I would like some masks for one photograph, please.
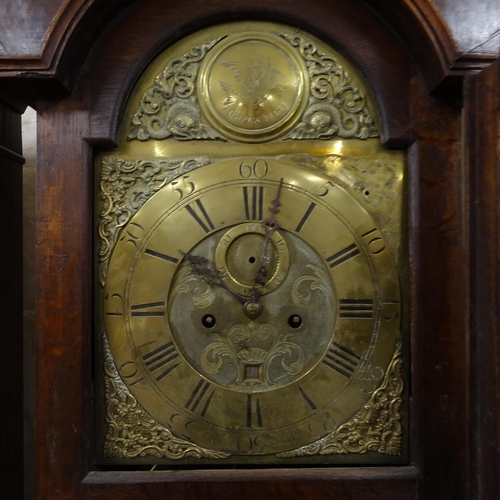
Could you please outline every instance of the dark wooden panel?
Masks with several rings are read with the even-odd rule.
[[[414,467],[384,468],[371,468],[273,469],[220,471],[194,471],[130,473],[117,472],[105,473],[92,473],[84,480],[89,486],[89,498],[122,500],[129,497],[132,490],[136,499],[158,498],[187,499],[209,499],[296,500],[410,500],[416,498],[416,481],[417,471]]]
[[[35,58],[40,57],[42,53],[44,39],[61,7],[62,1],[44,0],[7,0],[2,7],[2,14],[0,17],[0,31],[2,35],[0,50],[0,58],[4,59],[9,58],[18,58],[22,57]]]
[[[2,342],[0,353],[0,399],[2,406],[0,413],[0,455],[2,475],[6,478],[2,486],[2,494],[7,498],[18,498],[23,489],[23,328],[22,247],[22,165],[25,161],[22,157],[21,126],[21,115],[6,106],[0,95],[0,144],[4,149],[0,150],[0,269],[0,331]]]
[[[481,0],[475,1],[472,8],[469,0],[435,0],[434,2],[445,20],[457,44],[460,53],[490,54],[500,54],[500,2],[497,0]]]
[[[413,378],[414,387],[413,415],[417,420],[418,466],[422,473],[418,497],[426,500],[459,499],[468,498],[469,467],[469,437],[467,432],[469,403],[469,297],[468,198],[461,154],[462,150],[461,113],[426,95],[425,86],[417,75],[413,80],[414,128],[416,142],[412,147],[409,165],[410,225],[410,247],[412,295]]]
[[[495,500],[498,496],[498,483],[500,476],[500,372],[500,341],[499,334],[500,312],[500,241],[499,237],[500,219],[500,66],[498,62],[479,75],[472,75],[467,79],[465,89],[465,117],[467,144],[465,161],[469,164],[471,191],[471,337],[471,419],[470,423],[471,439],[471,467],[472,489],[477,498],[484,500]]]
[[[36,326],[36,349],[37,359],[35,441],[36,498],[47,500],[55,498],[83,498],[80,483],[89,468],[92,418],[91,406],[92,396],[91,367],[91,213],[91,161],[89,148],[81,138],[88,133],[88,115],[80,110],[86,107],[85,96],[78,93],[60,103],[41,103],[38,110],[37,222],[36,232],[37,248],[36,253],[37,291],[35,316]]]
[[[12,79],[12,89],[33,104],[36,96],[52,99],[56,95],[63,96],[72,86],[86,56],[86,42],[92,44],[107,24],[121,13],[133,0],[74,0],[68,3],[61,0],[9,0],[0,19],[0,73],[7,79]],[[430,90],[445,78],[450,68],[481,67],[494,60],[499,51],[499,6],[497,0],[478,0],[471,9],[469,0],[440,0],[432,3],[427,0],[363,0],[367,5],[388,21],[411,50],[419,65]],[[186,7],[179,8],[176,2],[164,2],[161,7],[181,12]],[[284,12],[294,11],[295,2],[284,1]],[[199,2],[194,2],[194,11],[200,11]],[[259,1],[246,4],[259,7]],[[357,2],[342,2],[348,6]],[[321,2],[334,9],[328,2]],[[37,79],[37,85],[33,84],[32,79]],[[19,73],[25,76],[18,80]]]
[[[410,82],[404,47],[377,16],[353,2],[280,2],[276,0],[246,6],[242,1],[186,2],[181,9],[168,4],[159,10],[152,0],[135,4],[113,24],[85,66],[73,95],[60,102],[40,102],[37,249],[37,346],[38,358],[36,444],[37,498],[48,500],[54,498],[168,498],[208,500],[212,498],[371,499],[473,499],[476,491],[488,500],[496,494],[498,451],[492,443],[499,430],[494,410],[498,402],[498,308],[498,275],[498,171],[498,153],[490,153],[498,140],[498,125],[492,126],[498,109],[498,77],[490,73],[472,79],[467,83],[466,115],[428,95],[422,75],[414,75],[410,94],[397,88],[397,82]],[[111,143],[127,92],[146,63],[170,41],[188,31],[227,15],[236,16],[251,15],[298,23],[344,48],[372,81],[395,138],[401,138],[411,129],[416,141],[411,150],[409,176],[412,307],[412,456],[419,471],[418,490],[413,469],[409,474],[362,469],[335,469],[258,472],[252,471],[208,471],[144,473],[90,473],[92,465],[91,300],[91,150],[81,137],[89,137],[96,144]],[[475,250],[470,243],[487,234],[497,241]],[[397,110],[410,109],[413,122],[404,127]],[[405,21],[401,8],[394,13],[393,23]],[[88,93],[95,92],[91,107]],[[497,108],[487,108],[492,101]]]

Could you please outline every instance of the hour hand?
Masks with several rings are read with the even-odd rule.
[[[218,286],[225,289],[235,297],[240,303],[245,304],[248,299],[240,295],[229,288],[223,281],[221,273],[214,263],[208,259],[202,256],[198,256],[180,251],[183,256],[186,263],[189,267],[192,274],[206,283],[211,286]]]

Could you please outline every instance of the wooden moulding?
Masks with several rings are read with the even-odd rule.
[[[89,44],[96,40],[107,24],[132,4],[134,0],[77,0],[70,2],[52,0],[46,8],[46,15],[30,19],[31,30],[26,32],[26,19],[21,17],[22,9],[9,11],[9,21],[4,28],[7,32],[3,38],[21,40],[24,47],[31,48],[27,53],[24,49],[22,58],[8,52],[0,58],[0,72],[4,77],[31,76],[18,82],[32,91],[31,78],[52,79],[54,88],[50,88],[52,84],[40,86],[40,95],[49,96],[62,91],[61,83],[68,89],[72,88],[86,53],[86,44],[82,44],[83,39]],[[470,23],[463,27],[460,23],[463,10],[467,10],[467,0],[457,0],[440,13],[441,2],[430,3],[425,0],[397,0],[389,1],[373,0],[365,3],[391,25],[411,51],[421,68],[430,90],[441,81],[456,62],[460,64],[461,48],[470,46],[477,34],[472,35]],[[495,0],[481,0],[475,3],[477,16],[484,26],[494,16]],[[473,57],[481,67],[493,61],[495,54],[484,54],[479,50],[474,50]],[[251,3],[257,11],[267,4],[274,4],[280,9],[280,2],[263,2],[255,1]],[[36,0],[27,0],[27,11],[35,12],[38,5]],[[285,4],[284,8],[287,13],[293,5]],[[217,5],[223,6],[224,2],[210,2]],[[450,27],[445,23],[450,20]]]

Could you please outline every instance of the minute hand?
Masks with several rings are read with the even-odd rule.
[[[280,196],[283,183],[283,179],[281,177],[276,196],[272,201],[269,210],[271,212],[271,216],[260,223],[262,225],[265,231],[265,239],[264,246],[260,261],[260,266],[257,274],[254,279],[253,294],[253,300],[256,302],[262,293],[262,288],[266,282],[267,274],[267,268],[270,261],[270,256],[271,238],[274,233],[280,226],[276,219],[276,215],[279,211],[279,206],[281,205]],[[257,288],[260,284],[260,290]]]

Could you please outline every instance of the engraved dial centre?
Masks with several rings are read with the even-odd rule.
[[[308,244],[289,232],[283,230],[272,234],[286,251],[286,273],[278,251],[273,249],[275,256],[270,260],[271,278],[264,288],[282,271],[284,281],[274,284],[256,301],[249,300],[243,304],[227,288],[203,279],[195,274],[188,263],[179,267],[170,290],[170,325],[174,338],[182,353],[196,371],[212,382],[225,388],[241,392],[265,392],[286,386],[304,376],[320,361],[333,336],[336,315],[334,287],[324,262]],[[243,284],[234,280],[234,274],[251,289],[255,273],[259,268],[264,238],[259,229],[260,224],[240,224],[227,231],[221,231],[205,238],[189,253],[212,261],[214,250],[224,257],[232,274],[227,281],[237,288]],[[248,259],[254,255],[259,256],[259,262],[251,263]],[[215,327],[207,329],[207,317]],[[289,252],[293,247],[293,261],[289,261]],[[247,226],[252,230],[248,233],[241,233]],[[200,332],[200,323],[206,328]],[[291,326],[289,318],[295,318]]]

